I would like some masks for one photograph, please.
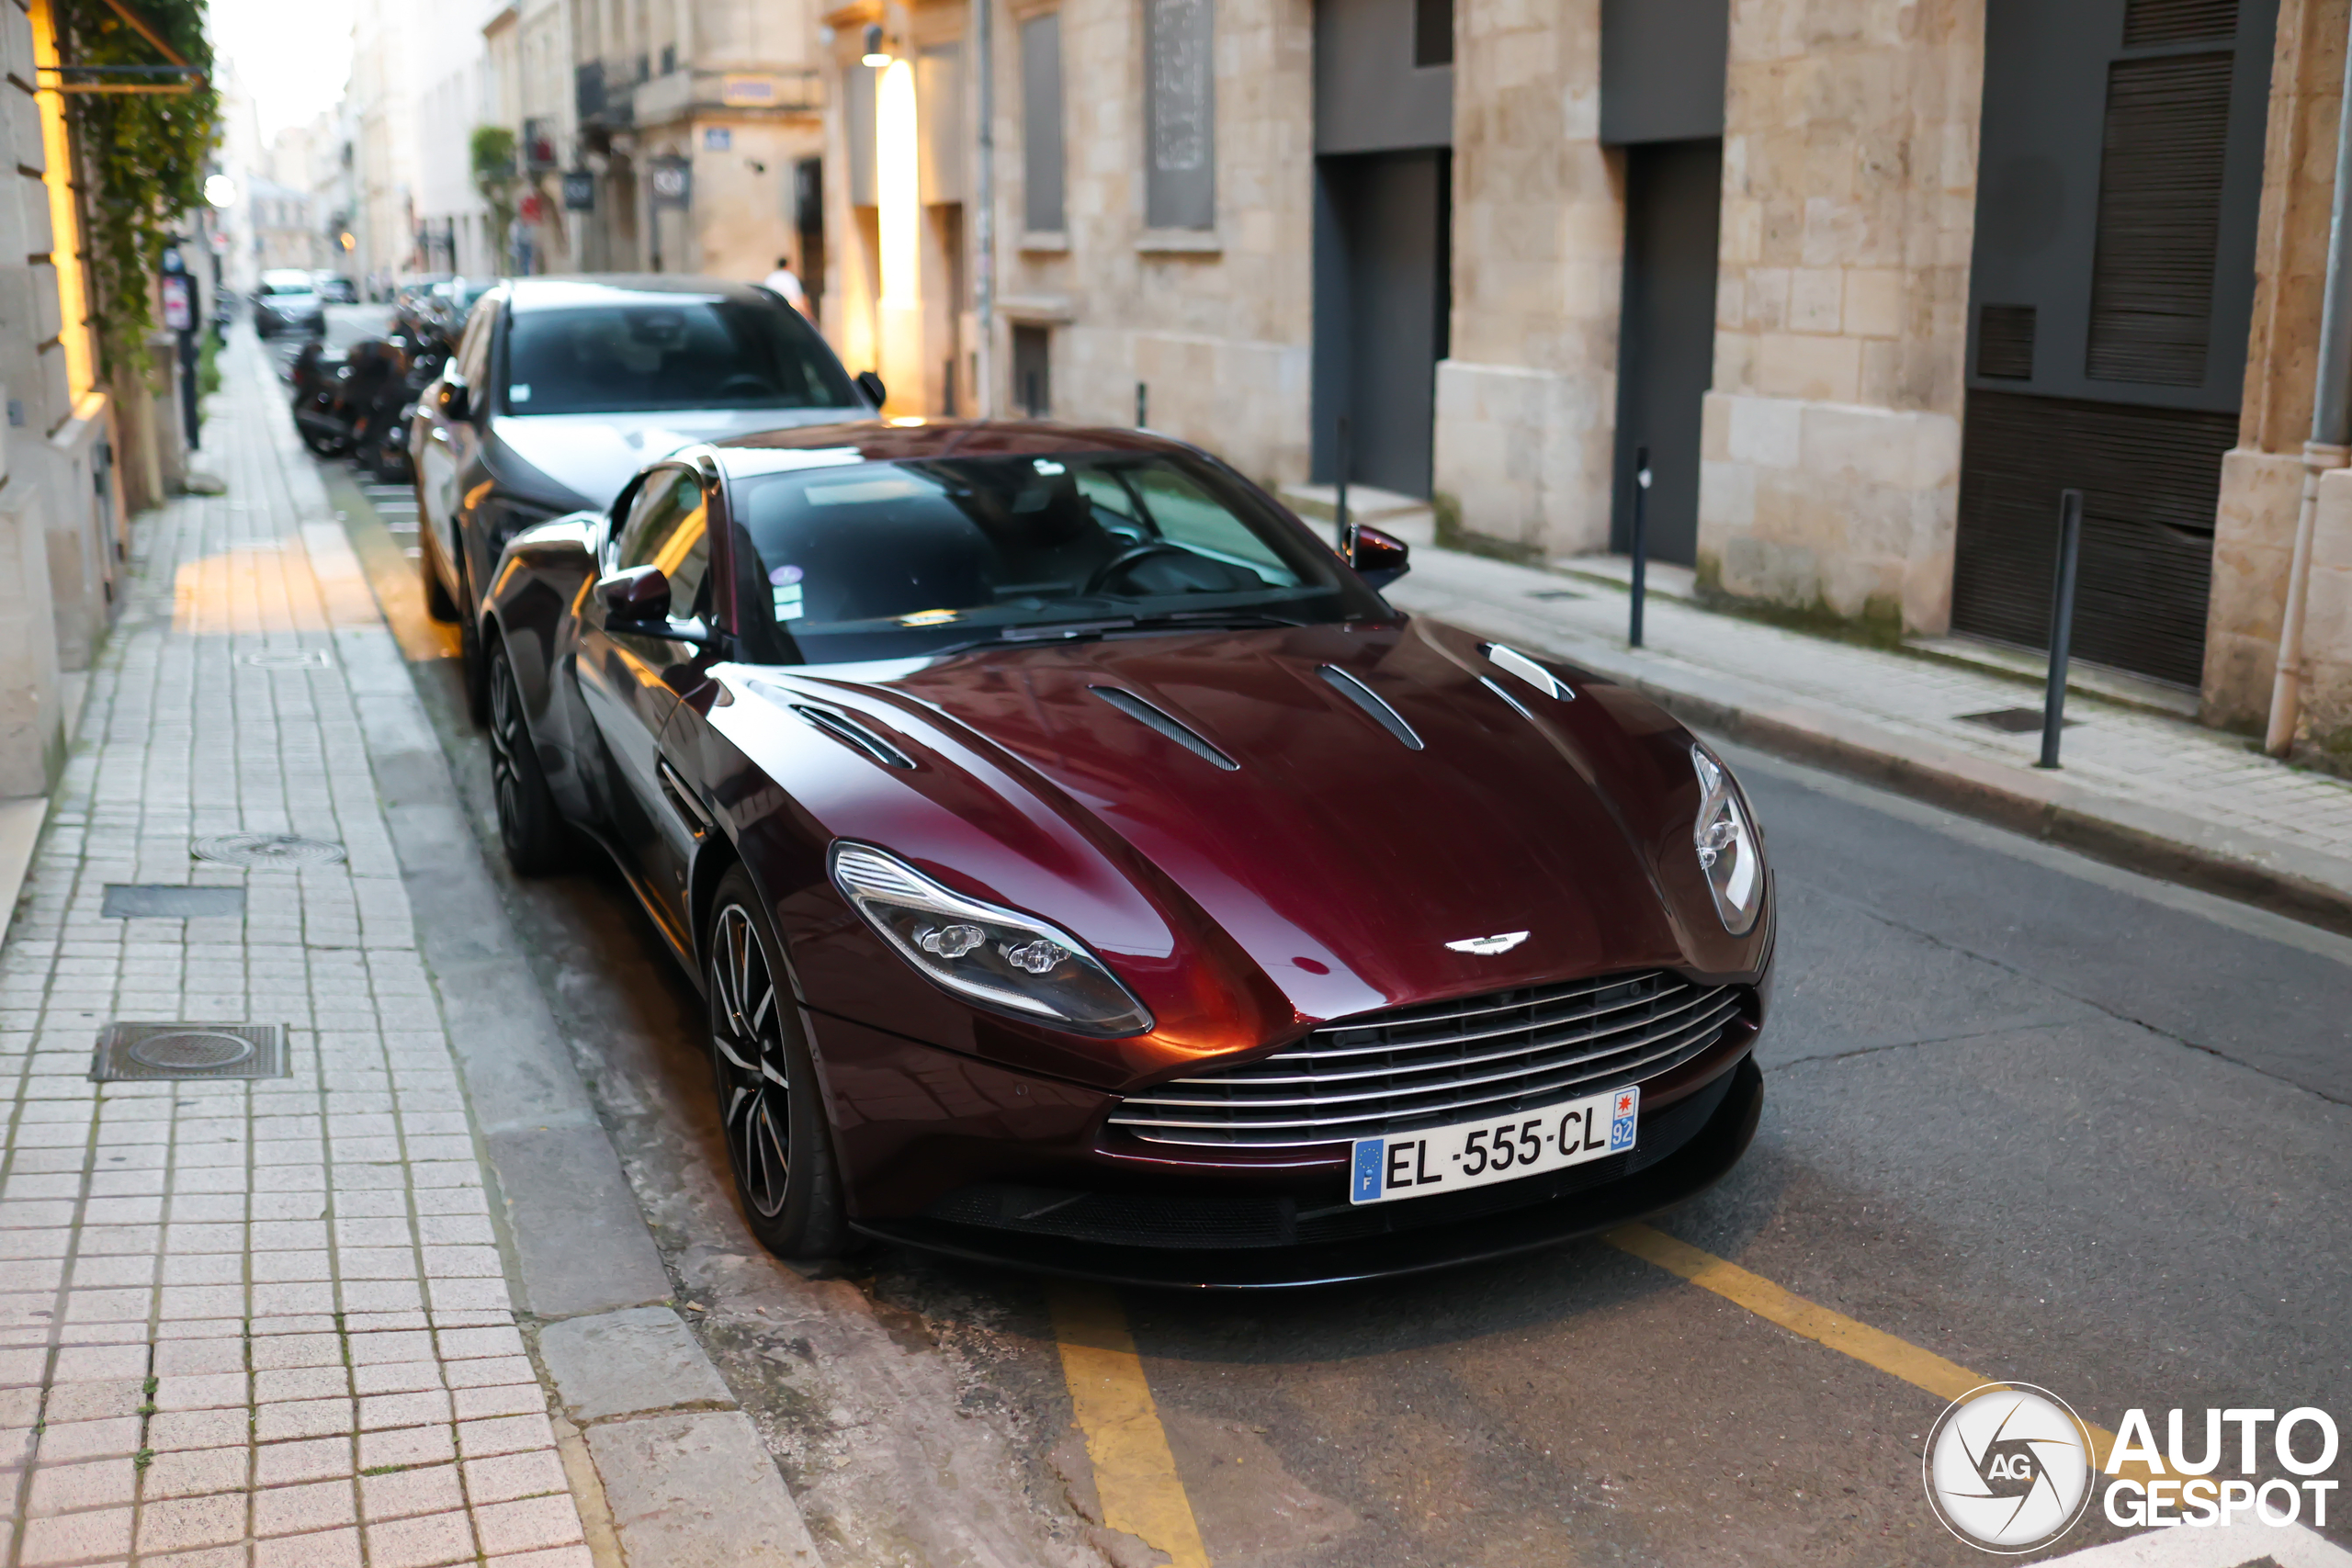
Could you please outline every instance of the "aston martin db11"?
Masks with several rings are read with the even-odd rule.
[[[508,542],[478,609],[503,846],[521,872],[571,868],[589,842],[609,853],[707,998],[708,1061],[741,1203],[761,1240],[786,1256],[825,1256],[858,1234],[962,1256],[1129,1280],[1245,1288],[1336,1280],[1438,1267],[1579,1236],[1679,1202],[1723,1177],[1747,1145],[1762,1102],[1754,1054],[1775,936],[1771,880],[1753,808],[1719,757],[1649,701],[1584,671],[1392,608],[1380,591],[1407,569],[1406,547],[1366,526],[1336,548],[1239,474],[1191,446],[1133,430],[949,422],[802,428],[688,447],[638,472],[611,508],[532,525]]]

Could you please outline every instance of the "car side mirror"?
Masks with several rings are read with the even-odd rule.
[[[1403,577],[1409,570],[1409,548],[1404,542],[1378,529],[1364,525],[1351,525],[1347,558],[1359,575],[1374,590],[1382,590]]]
[[[667,621],[672,592],[664,572],[655,566],[642,566],[620,571],[600,580],[596,589],[605,607],[608,626]]]
[[[445,417],[452,421],[464,421],[469,418],[471,413],[469,389],[464,382],[452,377],[443,380],[437,397],[438,405]]]
[[[858,373],[854,379],[855,386],[871,402],[876,411],[880,410],[887,401],[887,389],[884,382],[877,373],[870,369]]]

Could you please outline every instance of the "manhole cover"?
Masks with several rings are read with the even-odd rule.
[[[249,667],[271,670],[315,669],[331,668],[331,657],[323,650],[301,650],[298,651],[266,651],[243,656],[241,662]]]
[[[276,1025],[178,1022],[110,1023],[100,1033],[90,1076],[96,1081],[266,1078],[285,1076],[287,1069],[281,1030]]]
[[[256,1048],[252,1041],[225,1033],[211,1032],[187,1032],[145,1037],[127,1046],[127,1055],[141,1065],[164,1071],[204,1071],[232,1066],[254,1055]]]
[[[245,889],[238,886],[193,886],[171,885],[105,885],[101,914],[107,918],[149,918],[190,919],[243,916],[245,907]]]
[[[2037,708],[2007,708],[1959,716],[1962,721],[1977,724],[2013,734],[2039,732],[2043,728],[2044,712]],[[2080,721],[2066,719],[2062,722],[2066,727],[2075,727]]]
[[[345,858],[342,845],[291,835],[263,833],[210,835],[195,840],[192,849],[197,859],[256,869],[292,869],[337,863]]]

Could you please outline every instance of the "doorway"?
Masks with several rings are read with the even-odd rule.
[[[1431,493],[1435,366],[1446,355],[1450,297],[1450,152],[1444,149],[1324,156],[1317,160],[1313,475],[1321,483],[1338,478],[1338,421],[1350,419],[1350,481],[1421,498]]]
[[[1710,138],[1627,146],[1624,265],[1622,303],[1612,549],[1631,550],[1636,453],[1646,446],[1653,476],[1645,518],[1648,558],[1685,565],[1695,565],[1703,397],[1712,385],[1723,144]]]

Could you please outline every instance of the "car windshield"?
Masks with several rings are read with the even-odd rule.
[[[856,408],[856,394],[838,364],[797,312],[776,303],[686,298],[670,301],[515,311],[508,332],[505,412],[522,415],[689,409]]]
[[[826,663],[924,656],[963,648],[1179,627],[1303,624],[1385,616],[1384,604],[1296,522],[1208,464],[1178,454],[1086,453],[805,467],[830,455],[794,451],[799,469],[735,478],[730,502],[737,523],[737,595],[749,652],[764,663]]]

